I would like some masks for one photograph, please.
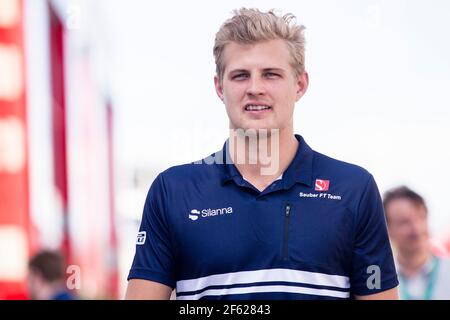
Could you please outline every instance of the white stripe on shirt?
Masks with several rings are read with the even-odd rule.
[[[350,288],[349,278],[344,276],[313,272],[289,269],[275,268],[277,269],[266,269],[250,271],[244,271],[218,274],[192,279],[176,281],[177,293],[197,291],[204,289],[210,286],[223,286],[239,284],[247,284],[250,286],[255,283],[268,282],[289,282],[297,284],[307,284],[340,288],[345,289]],[[284,286],[274,286],[277,287],[286,287]],[[227,289],[217,289],[220,290],[229,290]],[[241,288],[232,288],[235,289],[243,289]]]
[[[314,295],[335,297],[342,298],[347,298],[350,296],[350,292],[346,292],[324,289],[319,289],[285,285],[272,285],[268,286],[258,286],[244,287],[217,289],[209,289],[197,294],[180,296],[177,296],[177,300],[194,300],[202,298],[204,296],[210,296],[227,295],[238,294],[278,292],[285,293],[293,293]]]

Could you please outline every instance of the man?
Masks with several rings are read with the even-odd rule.
[[[430,242],[430,237],[428,227],[428,210],[424,199],[418,194],[405,186],[392,189],[384,194],[384,205],[388,226],[389,234],[396,249],[396,259],[400,284],[400,298],[407,300],[450,299],[450,259],[436,256],[432,253]]]
[[[30,259],[29,266],[29,272],[27,281],[30,298],[36,300],[74,300],[75,296],[68,291],[65,281],[65,269],[64,260],[62,256],[59,252],[47,250],[44,250],[39,252]]]
[[[291,24],[292,15],[278,16],[271,11],[264,13],[254,9],[240,9],[220,29],[216,36],[214,50],[217,72],[214,80],[217,94],[224,104],[229,118],[230,137],[222,150],[199,162],[173,167],[160,174],[152,184],[147,197],[126,296],[130,299],[167,299],[175,287],[177,299],[346,299],[354,297],[364,299],[396,299],[397,280],[380,197],[372,176],[362,168],[332,159],[312,150],[301,136],[293,134],[293,113],[295,103],[303,96],[308,86],[308,75],[304,68],[304,27]]]

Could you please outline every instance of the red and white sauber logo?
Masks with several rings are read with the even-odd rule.
[[[315,190],[318,191],[328,191],[329,187],[329,180],[316,179],[315,184]]]

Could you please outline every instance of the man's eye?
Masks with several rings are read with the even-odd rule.
[[[269,72],[265,74],[267,77],[272,78],[279,77],[279,75],[275,73]]]
[[[234,76],[233,75],[232,79],[243,79],[248,77],[248,75],[246,74],[239,74]]]

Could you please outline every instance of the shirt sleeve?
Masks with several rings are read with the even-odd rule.
[[[160,173],[151,186],[147,195],[143,211],[141,223],[136,242],[136,251],[129,275],[127,280],[134,279],[143,279],[158,282],[174,288],[175,286],[174,265],[174,261],[168,225],[166,218],[165,193],[163,180]]]
[[[392,252],[388,235],[382,201],[376,183],[371,174],[360,201],[356,217],[355,226],[354,242],[352,256],[351,290],[352,294],[361,295],[368,295],[378,293],[396,287],[398,283]]]

